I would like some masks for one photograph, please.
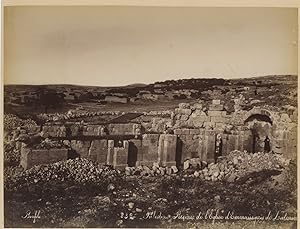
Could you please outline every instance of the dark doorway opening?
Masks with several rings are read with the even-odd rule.
[[[137,159],[138,149],[134,144],[133,142],[129,142],[128,156],[128,160],[127,163],[129,167],[133,167],[136,166]]]
[[[176,152],[175,159],[177,168],[178,167],[181,165],[182,155],[183,142],[182,141],[178,136],[177,139],[176,148]]]
[[[68,150],[68,153],[67,158],[70,159],[80,158],[80,154],[75,151],[76,150],[70,149],[72,150]]]

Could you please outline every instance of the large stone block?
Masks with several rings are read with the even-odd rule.
[[[189,129],[189,134],[194,135],[199,135],[200,134],[200,130],[198,129]]]
[[[71,148],[77,152],[82,157],[87,157],[88,155],[91,142],[89,141],[75,140],[71,140]]]
[[[177,108],[175,108],[175,114],[187,115],[191,115],[192,111],[191,109]]]
[[[211,105],[209,105],[209,110],[212,111],[223,111],[224,110],[224,106],[221,104],[216,104],[218,105],[213,104]]]
[[[176,154],[177,136],[175,135],[167,134],[163,134],[159,137],[158,156],[158,162],[163,166],[169,166],[176,165],[175,156],[176,158]]]
[[[107,141],[106,139],[102,139],[100,140],[93,140],[89,149],[88,158],[92,158],[91,159],[96,161],[100,163],[101,164],[106,164],[107,162],[107,158],[108,146]]]
[[[186,109],[190,108],[190,104],[188,103],[179,103],[178,107],[181,109]]]
[[[221,111],[213,110],[209,110],[208,112],[208,116],[226,116],[226,111]]]
[[[113,167],[116,169],[124,169],[128,166],[127,161],[128,163],[128,151],[129,147],[128,141],[124,141],[123,143],[123,147],[116,147],[114,148],[113,159]]]
[[[144,134],[142,137],[142,159],[141,163],[146,165],[146,164],[148,165],[158,161],[158,150],[159,138],[159,134]]]
[[[25,147],[22,147],[21,152],[21,158],[20,164],[24,169],[28,169],[34,166],[34,165],[47,164],[56,162],[64,160],[66,160],[68,156],[68,149],[49,149],[51,150],[45,149],[33,149]]]
[[[227,117],[223,116],[211,116],[210,119],[211,122],[222,123],[226,124],[229,123],[229,119]]]
[[[220,105],[221,104],[221,100],[217,99],[213,99],[215,100],[212,100],[212,105]]]
[[[196,109],[197,110],[202,110],[203,106],[201,103],[197,103],[193,104],[192,108]]]
[[[199,142],[198,153],[201,160],[206,161],[209,163],[214,161],[215,149],[215,140],[216,140],[214,131],[206,131],[201,135],[200,135],[198,140]]]
[[[215,123],[213,122],[204,122],[203,125],[204,128],[208,130],[216,128],[215,127]]]

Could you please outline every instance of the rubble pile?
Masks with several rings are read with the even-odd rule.
[[[32,147],[32,149],[43,149],[60,148],[65,148],[66,146],[62,143],[59,141],[52,140],[48,138],[47,138],[43,140],[37,144],[34,144]]]
[[[199,177],[200,179],[213,181],[224,180],[232,182],[250,173],[255,172],[266,170],[280,170],[285,167],[289,164],[289,160],[284,159],[281,155],[270,153],[264,153],[260,152],[252,154],[245,151],[243,152],[235,150],[225,157],[221,158],[217,163],[211,163],[206,166],[205,165],[206,162],[198,162],[192,159],[184,162],[184,170],[190,173],[191,172],[191,168],[195,168],[195,165],[201,168],[195,171],[189,176]]]
[[[116,178],[120,178],[124,175],[129,176],[176,176],[181,175],[184,177],[194,177],[202,180],[211,181],[222,181],[233,182],[253,172],[257,172],[265,170],[280,170],[289,165],[289,161],[276,154],[268,153],[260,153],[250,154],[246,152],[236,151],[231,151],[231,153],[217,162],[208,164],[198,158],[193,158],[185,161],[183,165],[183,169],[179,170],[176,166],[167,167],[163,167],[156,163],[151,166],[142,165],[135,167],[126,167],[124,172],[112,169],[108,166],[104,166],[84,158],[78,158],[71,160],[61,161],[53,164],[36,166],[19,174],[8,177],[10,180],[5,182],[6,188],[12,189],[16,190],[21,187],[40,182],[57,181],[72,181],[81,184],[91,183],[97,185],[103,186],[107,180],[112,180]],[[48,142],[44,144],[50,144]]]
[[[68,181],[73,182],[76,184],[88,184],[99,185],[105,189],[113,189],[115,188],[113,183],[117,181],[123,179],[120,171],[111,169],[109,166],[103,166],[87,159],[81,158],[76,158],[76,159],[57,162],[52,164],[35,166],[30,169],[24,171],[14,175],[6,177],[5,186],[5,190],[18,190],[24,187],[28,187],[35,184],[52,181],[59,181],[64,182]]]
[[[289,160],[284,159],[281,155],[270,153],[260,153],[251,154],[247,152],[243,152],[235,150],[225,157],[221,158],[217,163],[212,163],[208,164],[206,161],[202,161],[198,158],[193,158],[185,161],[183,165],[183,170],[179,171],[176,166],[168,167],[162,167],[157,163],[153,163],[152,167],[145,166],[129,167],[125,167],[125,174],[128,176],[136,175],[139,176],[157,176],[181,174],[184,177],[195,177],[203,180],[212,181],[220,181],[224,180],[230,182],[232,182],[248,174],[253,172],[257,172],[265,170],[280,170],[285,167],[289,164]]]
[[[176,174],[179,171],[176,166],[166,167],[162,167],[157,163],[153,163],[153,166],[151,167],[147,167],[149,166],[142,165],[135,167],[126,167],[125,170],[125,175],[129,176],[133,175],[144,176],[159,176]]]
[[[11,114],[4,114],[3,123],[4,121],[4,131],[9,132],[13,131],[14,130],[19,127],[19,128],[21,127],[28,131],[29,131],[37,126],[36,122],[30,119],[21,119],[15,115]]]
[[[39,119],[47,122],[52,121],[56,121],[67,120],[75,118],[81,118],[98,116],[105,115],[120,115],[125,114],[124,112],[116,111],[101,111],[93,112],[84,110],[76,109],[74,110],[70,110],[66,113],[53,113],[49,114],[43,113],[38,115],[37,118]]]

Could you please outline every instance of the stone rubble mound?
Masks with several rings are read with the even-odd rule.
[[[18,190],[24,187],[28,187],[33,184],[36,184],[40,182],[58,181],[65,182],[69,181],[78,184],[86,184],[90,183],[95,184],[99,184],[103,187],[112,188],[111,186],[115,186],[111,183],[116,181],[122,177],[121,172],[113,169],[108,166],[103,166],[97,163],[84,158],[76,158],[58,162],[52,164],[35,166],[16,175],[10,177],[6,177],[5,186],[6,190]]]
[[[166,167],[158,166],[160,165],[154,162],[152,167],[144,166],[130,167],[126,167],[124,173],[119,170],[115,170],[108,166],[104,166],[85,158],[81,158],[71,159],[64,161],[57,162],[52,164],[35,166],[28,170],[26,170],[17,175],[6,178],[5,187],[11,190],[18,190],[19,188],[40,182],[57,181],[71,181],[80,184],[92,183],[93,184],[107,185],[113,183],[117,178],[121,179],[125,176],[176,176],[181,175],[184,177],[193,177],[208,181],[222,181],[233,182],[252,172],[256,172],[266,170],[280,170],[288,165],[290,162],[279,155],[271,153],[260,153],[250,154],[246,152],[241,152],[236,150],[219,160],[219,162],[207,164],[207,162],[198,160],[200,158],[193,158],[185,161],[181,171],[176,166]]]
[[[48,114],[44,113],[38,115],[37,117],[41,120],[48,122],[51,121],[55,121],[68,120],[74,118],[78,118],[93,117],[103,115],[119,115],[124,114],[124,112],[116,111],[99,111],[95,112],[82,110],[78,109],[73,109],[71,110],[70,110],[66,113],[52,113]]]
[[[65,148],[66,146],[62,143],[58,141],[52,140],[48,138],[47,138],[43,140],[37,144],[33,145],[32,148],[35,149],[44,149],[59,148],[59,149],[61,148]]]
[[[21,127],[28,131],[29,131],[37,126],[36,122],[31,119],[21,119],[15,115],[11,114],[4,114],[3,122],[4,130],[8,132],[12,131],[18,128],[22,128]]]
[[[276,154],[272,153],[264,153],[260,152],[252,154],[245,151],[243,152],[236,150],[226,156],[222,158],[216,163],[211,163],[206,166],[205,165],[206,162],[202,162],[197,159],[191,159],[184,162],[184,170],[188,173],[190,173],[189,176],[199,177],[200,179],[212,181],[218,181],[225,180],[229,182],[232,182],[241,178],[248,174],[253,172],[257,172],[265,170],[280,170],[285,167],[289,164],[289,160],[284,159],[281,155]]]
[[[125,174],[128,176],[136,175],[141,176],[155,176],[170,175],[181,174],[185,177],[195,177],[203,180],[212,181],[220,181],[224,180],[230,182],[232,182],[248,174],[253,172],[257,172],[265,170],[280,170],[285,167],[289,164],[289,160],[284,159],[281,155],[270,153],[257,153],[251,154],[245,151],[243,152],[235,150],[225,157],[221,158],[217,163],[212,163],[208,164],[206,161],[202,161],[198,158],[194,158],[186,160],[183,165],[183,170],[179,171],[176,166],[168,167],[162,167],[157,163],[153,163],[152,167],[145,166],[129,167],[125,167]]]

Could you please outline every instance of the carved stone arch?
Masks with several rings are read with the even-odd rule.
[[[246,113],[244,117],[244,123],[246,123],[255,119],[259,120],[260,121],[264,121],[269,123],[273,126],[274,118],[273,114],[269,111],[265,109],[257,108],[253,108],[253,109]]]

